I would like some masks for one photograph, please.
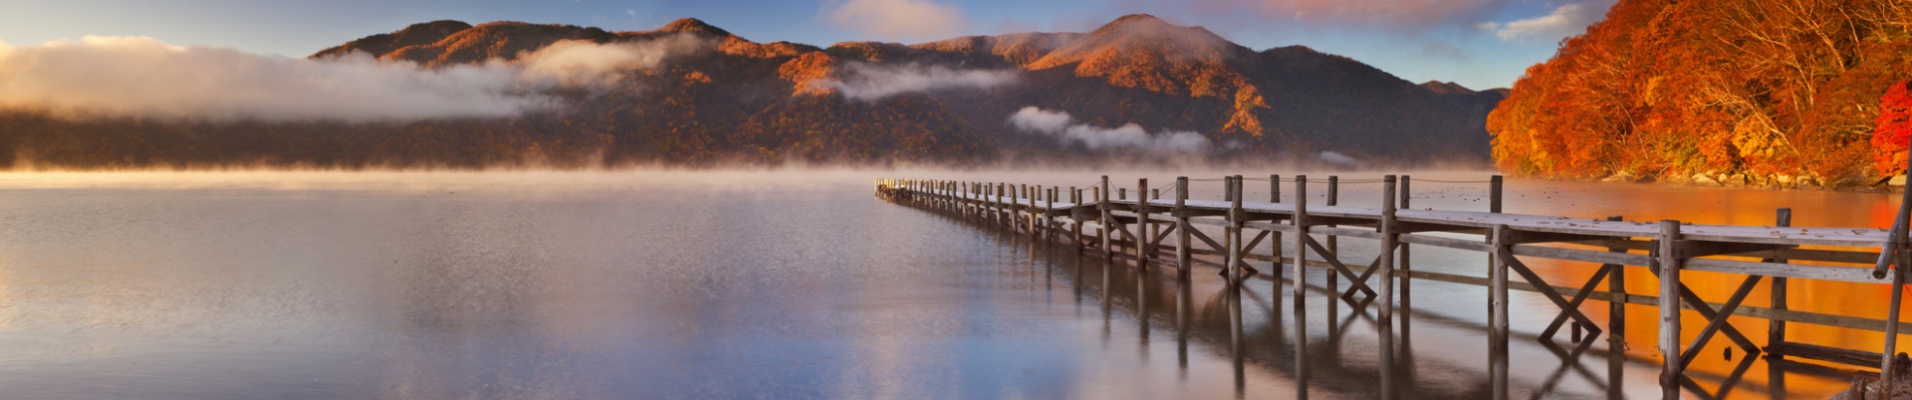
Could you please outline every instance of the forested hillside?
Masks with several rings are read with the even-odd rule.
[[[1495,162],[1503,171],[1523,175],[1576,178],[1655,179],[1667,181],[1783,186],[1868,184],[1904,167],[1903,144],[1876,146],[1872,140],[1883,94],[1893,85],[1912,76],[1912,5],[1888,1],[1728,0],[1620,0],[1601,23],[1591,26],[1585,34],[1565,40],[1555,58],[1530,68],[1488,119]]]

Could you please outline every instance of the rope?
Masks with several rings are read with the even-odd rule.
[[[1447,183],[1452,184],[1468,184],[1491,183],[1491,180],[1477,180],[1461,181],[1445,180],[1423,179],[1416,178],[1412,180],[1416,182]]]
[[[1384,183],[1384,180],[1338,180],[1336,184],[1369,184]],[[1325,181],[1316,181],[1312,180],[1307,183],[1314,185],[1326,185],[1331,182]]]

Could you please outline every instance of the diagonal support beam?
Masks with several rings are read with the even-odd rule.
[[[1189,234],[1196,239],[1211,246],[1210,248],[1217,251],[1226,251],[1226,246],[1224,246],[1200,231],[1196,229],[1192,229],[1184,228],[1183,231]]]
[[[1168,237],[1179,229],[1178,224],[1163,224],[1167,226],[1152,239],[1152,244],[1159,247]]]
[[[1578,309],[1576,304],[1569,302],[1547,282],[1532,271],[1510,251],[1498,251],[1498,255],[1504,263],[1535,287],[1536,291],[1540,293],[1558,307],[1562,308],[1562,313],[1568,315],[1576,321],[1591,330],[1594,337],[1603,332],[1596,327],[1595,323]]]
[[[1698,352],[1704,347],[1735,312],[1737,308],[1763,277],[1758,275],[1753,275],[1746,278],[1722,307],[1716,317],[1709,317],[1709,323],[1689,347],[1681,355],[1682,366],[1688,365],[1698,356]],[[1758,349],[1748,349],[1748,358],[1758,353]]]
[[[1597,286],[1616,268],[1622,267],[1614,264],[1603,264],[1597,271],[1570,301],[1568,306],[1575,310],[1594,292],[1597,291]],[[1570,317],[1563,309],[1563,313],[1557,314],[1540,335],[1540,341],[1549,342]],[[1588,335],[1585,340],[1591,341],[1598,335]]]
[[[1379,271],[1379,265],[1382,261],[1382,257],[1386,257],[1387,252],[1383,252],[1383,256],[1378,256],[1375,260],[1371,261],[1366,270],[1357,277],[1352,280],[1359,282],[1366,283],[1373,274]],[[1352,302],[1356,289],[1351,287],[1341,294],[1342,298]],[[1407,244],[1404,242],[1395,242],[1396,250]],[[1372,301],[1375,297],[1371,296],[1366,301]]]
[[[1308,235],[1299,235],[1307,246],[1317,252],[1324,255],[1324,259],[1341,275],[1353,280],[1359,278],[1351,270],[1334,256],[1335,253],[1329,251],[1322,245],[1312,237]],[[1379,295],[1364,283],[1359,281],[1350,282],[1352,289],[1357,289],[1371,297]],[[1297,260],[1297,263],[1301,263],[1306,260]]]
[[[1710,321],[1719,313],[1682,282],[1678,286],[1678,296],[1696,312]],[[1733,326],[1729,324],[1724,324],[1719,328],[1721,332],[1750,354],[1759,354],[1760,350],[1745,336]],[[1650,266],[1649,271],[1658,277],[1661,271],[1655,266]]]

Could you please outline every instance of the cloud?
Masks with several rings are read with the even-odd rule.
[[[674,35],[658,39],[639,42],[599,43],[575,40],[558,42],[521,57],[518,62],[522,65],[526,79],[541,80],[534,83],[542,85],[608,87],[627,77],[630,72],[639,69],[652,69],[659,66],[669,57],[708,48],[713,43],[692,35]]]
[[[827,11],[827,18],[836,25],[887,40],[932,40],[957,35],[970,24],[968,18],[958,6],[929,0],[849,0],[835,4],[835,8]]]
[[[959,70],[938,66],[924,67],[917,64],[885,65],[854,62],[845,64],[837,79],[820,80],[817,84],[837,90],[847,98],[865,101],[871,101],[903,93],[936,91],[954,89],[987,89],[1015,83],[1020,76],[1013,70]]]
[[[1028,105],[1009,117],[1008,122],[1017,128],[1025,131],[1052,135],[1065,142],[1081,144],[1091,150],[1112,149],[1137,149],[1159,154],[1170,153],[1203,153],[1212,147],[1211,141],[1199,133],[1182,131],[1168,131],[1157,134],[1150,134],[1137,124],[1131,123],[1115,128],[1105,128],[1075,123],[1067,112],[1046,110]]]
[[[1318,158],[1327,163],[1338,166],[1353,166],[1359,163],[1357,159],[1335,151],[1323,151],[1318,154]]]
[[[565,86],[604,84],[622,69],[653,67],[664,58],[663,50],[680,46],[673,41],[619,45],[567,44],[527,55],[512,63],[497,62],[429,69],[405,61],[379,61],[364,53],[314,60],[247,53],[231,48],[173,46],[151,38],[87,36],[78,42],[57,41],[35,46],[0,46],[0,107],[45,110],[62,117],[121,116],[174,119],[297,121],[321,120],[355,122],[402,121],[435,118],[510,116],[558,104],[547,90]]]
[[[1586,27],[1603,19],[1607,11],[1611,8],[1613,0],[1594,0],[1585,2],[1564,4],[1556,8],[1548,15],[1506,22],[1487,22],[1476,25],[1480,30],[1492,32],[1504,41],[1517,41],[1524,42],[1528,40],[1544,41],[1549,43],[1584,32]]]

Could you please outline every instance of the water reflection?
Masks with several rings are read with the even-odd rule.
[[[958,213],[929,212],[868,199],[869,174],[837,177],[754,175],[480,175],[337,179],[288,184],[164,186],[164,176],[79,186],[0,184],[0,392],[8,398],[867,398],[1389,398],[1468,399],[1488,397],[1483,291],[1473,286],[1402,280],[1394,336],[1376,334],[1374,305],[1338,300],[1320,270],[1309,270],[1296,300],[1291,281],[1256,281],[1232,288],[1204,268],[1185,286],[1165,267],[1143,274],[1068,246],[1034,241],[971,223]],[[1513,397],[1652,398],[1657,394],[1650,345],[1614,353],[1603,339],[1542,345],[1533,331],[1555,316],[1550,302],[1516,293],[1511,365]],[[1706,223],[1744,217],[1714,209],[1785,205],[1861,211],[1800,215],[1800,225],[1862,224],[1891,215],[1891,208],[1823,193],[1759,192],[1771,199],[1722,192],[1643,189],[1615,194],[1524,181],[1510,186],[1531,196],[1565,190],[1581,197],[1573,211],[1642,219],[1676,215]],[[1820,396],[1845,383],[1837,371],[1820,365],[1720,357],[1716,346],[1692,368],[1700,385],[1736,397]],[[1875,316],[1876,286],[1794,283],[1794,308]],[[1414,270],[1483,275],[1480,254],[1414,247]],[[1877,342],[1879,335],[1793,325],[1789,335],[1826,344]],[[1652,342],[1652,308],[1632,306],[1621,345]],[[1535,272],[1556,283],[1588,280],[1585,266],[1534,262]],[[1710,283],[1697,273],[1694,288],[1710,300],[1731,292],[1739,281]],[[1685,209],[1640,210],[1624,203],[1675,197]],[[1651,277],[1636,268],[1626,282],[1634,293],[1652,293]],[[1352,258],[1373,257],[1373,246],[1352,239],[1338,245]],[[1417,183],[1425,197],[1466,194]],[[1342,193],[1345,205],[1371,198],[1352,186]],[[1583,307],[1597,322],[1610,315],[1603,303]],[[1435,198],[1416,198],[1416,206],[1462,208]],[[1757,333],[1765,321],[1735,321],[1740,330]],[[1766,290],[1755,290],[1748,304],[1761,304]]]

